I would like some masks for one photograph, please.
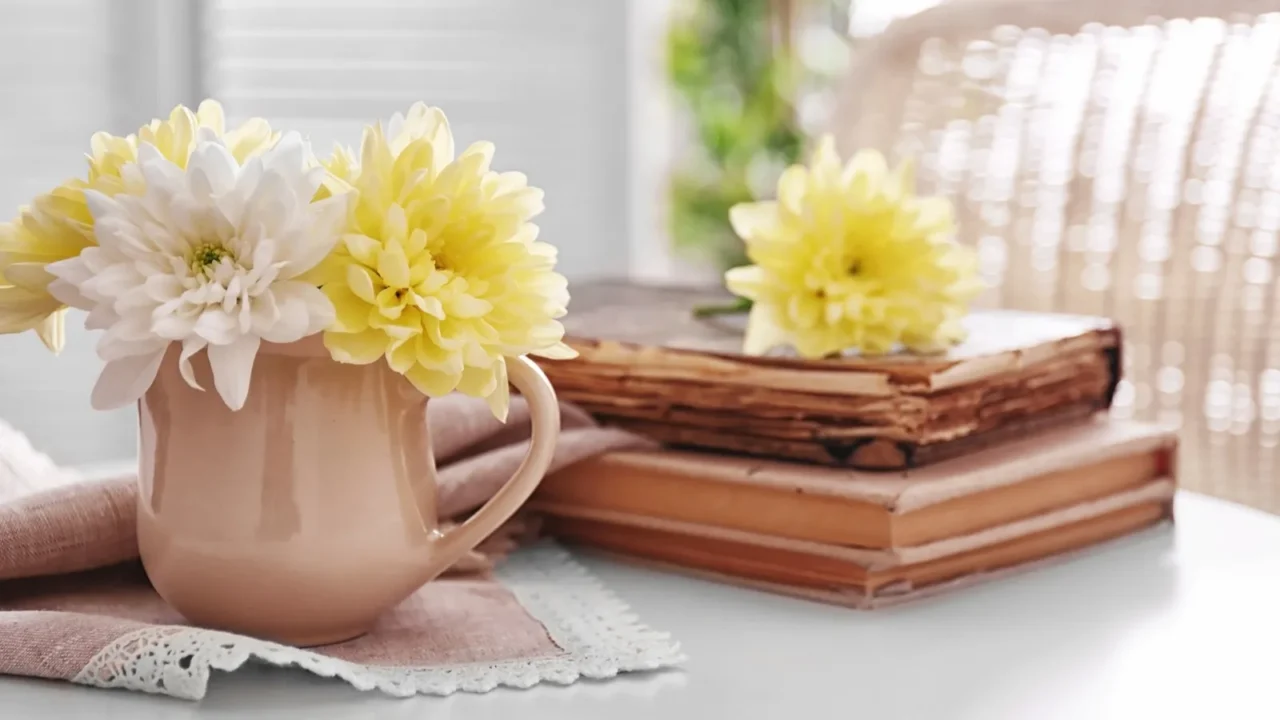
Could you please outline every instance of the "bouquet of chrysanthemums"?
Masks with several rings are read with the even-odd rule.
[[[179,345],[178,364],[185,382],[199,388],[190,358],[206,352],[216,392],[233,411],[243,406],[261,343],[291,343],[321,332],[329,355],[339,363],[386,363],[429,397],[457,391],[486,399],[496,416],[505,417],[508,403],[507,358],[528,354],[554,358],[571,357],[560,322],[569,300],[566,279],[554,271],[556,253],[529,220],[543,210],[543,194],[522,173],[491,171],[492,145],[481,141],[459,153],[443,112],[421,103],[365,130],[359,153],[338,146],[329,158],[318,158],[298,133],[276,131],[260,118],[226,129],[222,107],[208,100],[194,112],[183,106],[125,138],[99,133],[91,137],[87,176],[66,181],[21,209],[16,220],[0,226],[0,334],[34,330],[54,352],[62,347],[67,306],[86,311],[85,327],[103,331],[96,349],[105,366],[91,396],[94,408],[115,408],[136,401],[147,391],[172,344]]]

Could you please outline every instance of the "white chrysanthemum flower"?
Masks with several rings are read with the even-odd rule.
[[[184,169],[167,159],[152,145],[140,144],[137,164],[126,168],[121,177],[138,192],[110,197],[88,189],[86,194],[99,246],[87,248],[79,256],[47,266],[56,279],[49,292],[69,305],[90,311],[86,327],[106,330],[96,349],[106,365],[92,393],[92,405],[100,410],[121,407],[139,399],[151,385],[170,343],[181,342],[180,371],[189,385],[199,388],[189,358],[206,347],[216,390],[233,411],[243,407],[260,342],[289,343],[325,329],[335,317],[331,302],[312,284],[298,278],[328,255],[341,234],[348,210],[346,195],[311,202],[326,172],[311,162],[308,147],[295,132],[285,136],[270,150],[240,165],[221,139],[204,131]]]

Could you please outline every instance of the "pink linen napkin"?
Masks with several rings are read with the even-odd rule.
[[[397,696],[489,690],[499,685],[526,687],[541,681],[568,683],[580,676],[609,677],[619,672],[665,667],[681,660],[679,650],[666,636],[637,624],[624,606],[558,547],[544,542],[510,552],[533,536],[531,522],[515,518],[443,578],[427,585],[387,615],[367,635],[348,642],[305,650],[188,625],[153,592],[136,558],[134,477],[84,481],[32,449],[20,434],[0,422],[0,673],[65,680],[102,687],[120,687],[196,699],[204,696],[210,670],[232,671],[250,660],[302,667],[322,675],[339,677],[362,689],[378,689]],[[527,447],[528,409],[516,398],[506,426],[493,419],[484,403],[453,395],[431,403],[435,450],[440,466],[440,511],[443,518],[457,519],[485,502],[513,473]],[[563,405],[563,428],[553,467],[561,467],[598,453],[645,444],[628,434],[596,426],[584,412]]]

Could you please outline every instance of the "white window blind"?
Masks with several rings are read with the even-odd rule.
[[[562,271],[574,278],[624,275],[627,263],[626,2],[609,0],[211,0],[206,12],[205,93],[220,98],[235,118],[256,115],[309,134],[318,152],[328,152],[335,140],[358,147],[361,126],[421,101],[444,108],[461,147],[481,138],[496,143],[495,169],[524,171],[546,194],[547,211],[539,221],[543,239],[559,247]]]

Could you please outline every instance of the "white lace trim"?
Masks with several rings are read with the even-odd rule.
[[[211,669],[233,672],[252,659],[277,666],[295,666],[324,677],[337,677],[364,691],[375,689],[400,698],[416,694],[447,695],[460,691],[483,693],[500,686],[526,688],[542,682],[569,684],[581,677],[608,678],[621,672],[658,669],[681,662],[685,656],[667,634],[641,626],[628,607],[561,548],[548,542],[518,552],[498,568],[498,579],[515,594],[527,611],[542,623],[563,653],[549,657],[441,667],[391,667],[356,664],[297,648],[223,632],[179,626],[153,626],[124,635],[99,652],[74,679],[75,683],[106,688],[122,688],[195,700],[205,696]]]

